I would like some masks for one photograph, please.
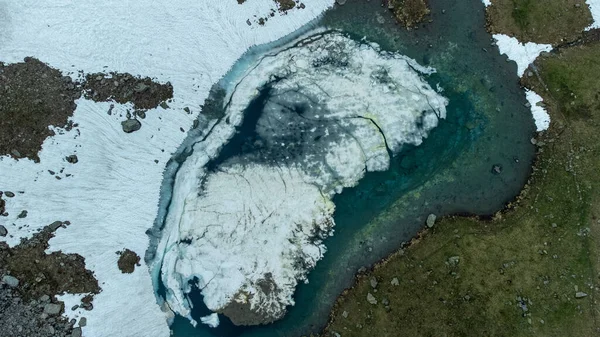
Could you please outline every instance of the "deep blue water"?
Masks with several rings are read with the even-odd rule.
[[[420,146],[407,146],[394,158],[388,171],[368,173],[355,188],[347,189],[335,197],[335,235],[325,241],[329,251],[309,275],[309,283],[299,285],[295,295],[296,305],[290,308],[285,318],[271,325],[256,327],[235,327],[221,315],[221,326],[216,329],[200,324],[194,329],[185,318],[177,317],[172,327],[174,336],[261,336],[297,336],[319,331],[327,321],[329,311],[336,297],[353,282],[353,275],[361,266],[367,266],[389,254],[417,233],[429,212],[439,215],[462,213],[486,215],[494,213],[518,193],[529,175],[535,150],[529,141],[535,129],[516,75],[516,65],[507,62],[490,43],[490,36],[484,30],[484,8],[479,0],[460,1],[430,0],[432,23],[427,23],[417,30],[407,31],[396,26],[388,12],[379,2],[361,0],[348,3],[327,13],[319,24],[341,29],[357,39],[364,37],[381,45],[384,49],[399,52],[437,69],[438,73],[427,78],[433,87],[438,84],[445,89],[444,95],[450,99],[447,116]],[[224,159],[243,150],[244,138],[253,133],[251,117],[223,153]],[[193,317],[197,318],[211,313],[202,305],[201,294],[195,293]],[[246,116],[259,117],[261,104],[257,104],[246,111]],[[492,165],[502,165],[502,174],[492,174]],[[377,23],[377,15],[384,17],[386,24]]]

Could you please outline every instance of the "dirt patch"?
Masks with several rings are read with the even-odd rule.
[[[135,266],[140,266],[140,257],[134,252],[128,249],[123,250],[125,251],[117,252],[120,256],[118,263],[118,267],[122,273],[133,273]]]
[[[408,29],[410,29],[421,23],[430,12],[427,4],[425,0],[385,0],[384,3],[393,14],[399,23]]]
[[[173,86],[168,82],[164,84],[158,83],[147,77],[143,78],[134,76],[126,73],[116,73],[114,72],[109,74],[99,73],[87,74],[84,88],[86,97],[97,102],[113,101],[123,104],[131,102],[135,108],[145,110],[155,108],[164,102],[173,97]]]
[[[0,155],[9,155],[15,158],[27,158],[39,162],[38,153],[41,149],[43,141],[49,136],[55,135],[48,126],[68,127],[68,119],[73,113],[76,107],[75,100],[81,96],[81,90],[78,83],[73,81],[69,76],[64,76],[57,70],[34,58],[25,58],[24,62],[6,65],[0,61]]]

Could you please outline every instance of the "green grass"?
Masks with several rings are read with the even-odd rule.
[[[527,84],[543,96],[552,117],[551,129],[538,138],[541,144],[531,181],[510,210],[496,214],[492,222],[460,217],[445,218],[432,229],[425,232],[401,253],[396,253],[370,273],[361,277],[356,286],[340,298],[333,312],[331,325],[324,331],[323,337],[338,333],[343,337],[365,336],[600,336],[598,317],[600,306],[595,300],[600,267],[600,88],[596,84],[600,75],[600,64],[596,61],[600,52],[600,42],[585,46],[574,47],[538,60],[540,78],[532,77]],[[368,292],[378,299],[376,306],[366,302]],[[368,280],[374,276],[379,282],[375,292]],[[588,293],[586,298],[575,299],[576,290]],[[460,257],[456,266],[449,262],[452,256]],[[398,278],[399,286],[391,285],[392,278]],[[383,299],[389,300],[389,309],[382,304]]]
[[[555,45],[576,39],[584,28],[592,23],[591,13],[583,0],[494,0],[487,10],[489,27],[492,33],[501,33],[516,37],[522,42],[549,43]]]

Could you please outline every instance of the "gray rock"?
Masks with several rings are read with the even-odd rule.
[[[61,227],[63,223],[60,221],[57,221],[53,222],[53,223],[49,225],[49,229],[52,231],[56,231],[59,227]]]
[[[371,287],[375,289],[377,287],[378,283],[375,277],[371,277],[370,279],[370,283]]]
[[[344,5],[346,2],[346,0],[336,0],[336,3],[340,5]]]
[[[72,329],[71,337],[81,337],[82,335],[82,331],[80,327],[79,327]]]
[[[22,210],[20,214],[19,213],[18,218],[23,218],[27,217],[28,212],[26,210]]]
[[[460,261],[460,257],[458,256],[453,256],[448,259],[448,263],[450,266],[454,266],[458,265],[459,261]]]
[[[134,89],[134,91],[137,93],[141,93],[149,89],[150,87],[150,86],[144,83],[138,83]]]
[[[376,298],[370,293],[368,293],[367,298],[367,302],[373,305],[376,305],[378,302]]]
[[[437,218],[435,214],[430,214],[427,218],[426,222],[427,226],[427,227],[432,228],[434,225]]]
[[[77,155],[73,154],[74,155],[70,155],[65,158],[67,161],[68,162],[72,164],[76,164],[78,162],[78,158]]]
[[[391,285],[396,286],[400,285],[399,284],[399,282],[398,278],[394,277],[391,282]]]
[[[11,198],[15,196],[15,194],[13,192],[9,191],[5,191],[4,194],[6,197]]]
[[[589,295],[583,292],[576,292],[575,297],[578,298],[583,298],[588,296]]]
[[[19,284],[19,280],[16,278],[10,275],[5,275],[2,279],[2,281],[10,287],[12,288],[16,288]]]
[[[131,133],[137,131],[141,128],[141,124],[138,120],[134,119],[129,119],[127,120],[126,120],[121,123],[123,131],[126,133]]]
[[[49,302],[50,298],[48,295],[42,295],[39,299],[40,302]]]
[[[0,237],[3,237],[7,235],[8,233],[7,229],[4,227],[6,226],[0,225]]]
[[[44,313],[48,314],[49,315],[56,315],[60,314],[62,307],[61,305],[53,303],[49,303],[44,306]]]
[[[347,311],[343,311],[342,316],[345,318],[349,317],[348,316],[348,312]]]
[[[87,318],[85,317],[81,317],[79,321],[79,327],[85,327],[87,324]]]

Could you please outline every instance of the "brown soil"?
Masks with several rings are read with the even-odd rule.
[[[158,107],[162,103],[173,97],[173,86],[168,82],[164,84],[158,83],[147,77],[143,78],[134,76],[126,73],[113,73],[107,74],[101,73],[87,74],[84,88],[86,97],[97,102],[104,101],[113,101],[123,104],[129,102],[133,103],[136,109],[146,110]]]
[[[0,274],[8,273],[20,280],[18,291],[25,300],[38,298],[43,295],[51,296],[65,292],[72,293],[98,293],[100,288],[92,272],[85,268],[84,258],[76,254],[65,254],[59,251],[48,254],[44,252],[48,247],[48,240],[54,236],[54,231],[61,226],[70,224],[68,222],[55,222],[42,230],[29,239],[23,239],[19,245],[11,248],[4,242],[0,242]]]
[[[76,107],[75,100],[80,97],[80,86],[68,76],[64,76],[57,70],[34,58],[25,58],[24,62],[6,65],[0,61],[0,155],[9,155],[15,158],[27,158],[39,162],[38,154],[45,139],[54,134],[47,126],[64,127],[68,125],[68,119],[73,113]]]
[[[121,256],[118,261],[118,267],[122,273],[133,273],[136,265],[140,267],[140,257],[134,252],[128,249],[124,249],[126,250],[117,253]]]

